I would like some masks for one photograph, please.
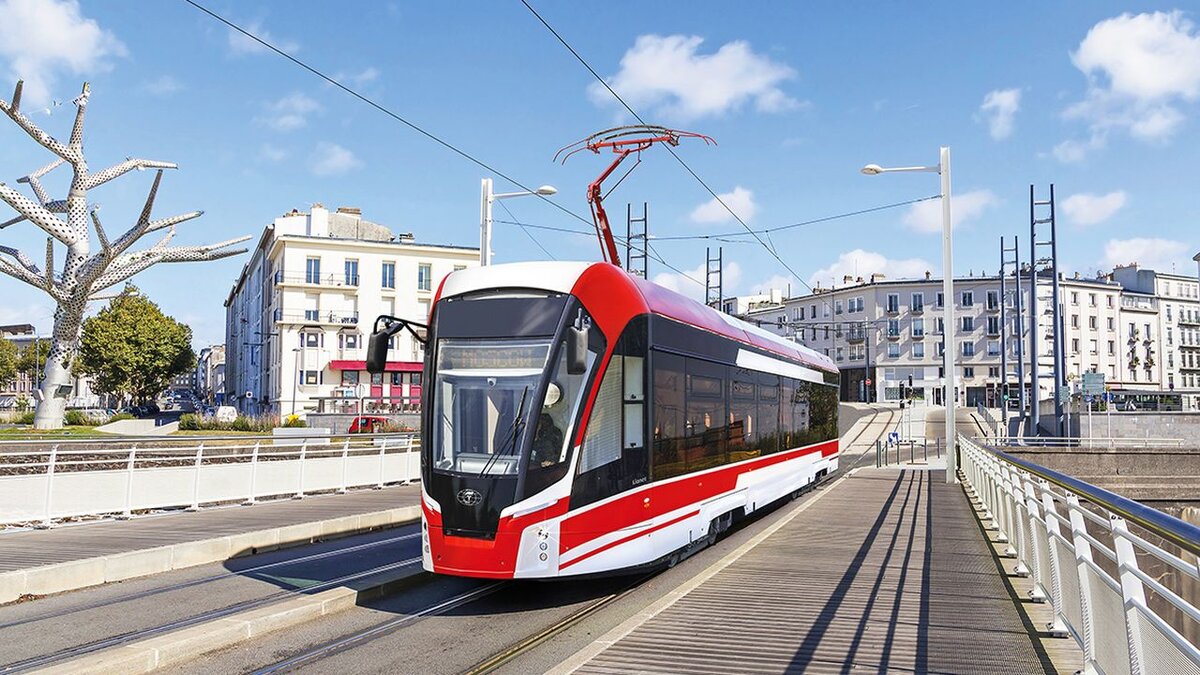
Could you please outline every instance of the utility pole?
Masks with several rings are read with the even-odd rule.
[[[642,215],[636,219],[632,213],[632,204],[627,204],[626,268],[628,272],[644,279],[649,278],[648,267],[648,203],[643,201]]]
[[[715,258],[711,249],[706,247],[706,304],[720,311],[724,311],[723,304],[723,247],[718,247]]]

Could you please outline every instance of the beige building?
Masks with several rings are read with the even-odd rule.
[[[479,248],[417,243],[410,234],[395,235],[386,227],[363,219],[358,208],[341,208],[332,213],[317,203],[306,213],[293,210],[267,227],[227,299],[225,401],[246,412],[284,414],[318,409],[321,399],[370,399],[380,405],[399,405],[420,395],[423,348],[407,332],[394,336],[386,374],[371,376],[365,370],[365,345],[376,317],[383,314],[426,322],[433,297],[443,278],[454,270],[479,265]]]

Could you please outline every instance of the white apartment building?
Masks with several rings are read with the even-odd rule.
[[[897,400],[901,383],[907,385],[910,376],[917,395],[940,405],[943,375],[941,366],[945,332],[942,323],[942,281],[927,274],[923,280],[888,280],[877,274],[868,279],[845,277],[841,286],[752,308],[742,317],[831,356],[842,370],[842,400],[868,400],[867,386],[871,387],[870,400]],[[1069,382],[1078,380],[1084,372],[1102,372],[1112,389],[1182,392],[1186,411],[1200,408],[1200,310],[1196,279],[1133,268],[1118,268],[1103,278],[1059,277],[1065,372]],[[1017,385],[1018,336],[1015,318],[1018,300],[1028,308],[1030,279],[1027,273],[1021,276],[1018,296],[1015,277],[1007,277],[1002,295],[999,276],[958,277],[954,282],[955,324],[953,334],[960,402],[998,406],[1001,399],[1001,330],[1007,333],[1009,383]],[[1028,393],[1033,376],[1029,332],[1038,336],[1038,400],[1053,398],[1052,278],[1038,276],[1036,325],[1022,325],[1021,340],[1025,388]],[[1000,317],[1003,302],[1007,324]]]
[[[363,219],[357,208],[340,208],[333,212],[316,203],[307,214],[294,210],[268,225],[227,299],[225,401],[248,413],[292,414],[317,409],[321,398],[366,398],[398,402],[420,397],[423,348],[406,332],[393,337],[386,374],[371,376],[365,370],[365,345],[376,317],[384,314],[427,322],[433,297],[446,274],[479,264],[479,248],[416,243],[410,234],[396,235],[383,226]]]
[[[218,404],[223,401],[225,393],[225,345],[212,345],[201,350],[197,358],[197,364],[195,376],[196,392],[201,399],[211,404]]]

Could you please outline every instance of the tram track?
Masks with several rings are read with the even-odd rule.
[[[197,625],[227,617],[238,613],[263,607],[287,598],[319,592],[379,575],[420,564],[421,558],[417,556],[340,576],[300,588],[280,590],[261,597],[156,625],[149,628],[130,631],[62,649],[46,654],[13,662],[0,666],[0,673],[20,673],[61,663],[68,660],[105,650],[117,648],[145,639],[158,636],[172,631]],[[277,563],[261,567],[278,567]],[[223,579],[227,575],[213,575]]]
[[[343,548],[338,548],[295,558],[290,558],[248,568],[221,573],[145,590],[25,617],[18,620],[0,622],[0,630],[67,616],[81,612],[108,607],[122,603],[131,602],[163,594],[192,588],[228,579],[249,576],[284,567],[309,563],[361,552],[420,537],[419,531],[404,535]]]

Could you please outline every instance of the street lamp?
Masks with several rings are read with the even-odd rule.
[[[949,146],[940,148],[939,163],[935,166],[921,166],[886,168],[876,164],[869,164],[860,169],[864,175],[878,175],[884,173],[915,172],[932,172],[940,174],[943,224],[943,324],[943,345],[944,401],[946,409],[945,439],[947,451],[947,483],[956,483],[955,404],[956,379],[954,351],[952,341],[955,328],[954,319],[953,271],[952,262],[951,173]]]
[[[550,185],[544,185],[532,191],[523,191],[507,193],[493,193],[493,179],[484,177],[481,182],[481,212],[480,259],[481,266],[491,265],[492,252],[491,247],[491,236],[493,220],[492,210],[494,200],[533,195],[542,196],[550,196],[557,193],[557,189]]]
[[[302,348],[292,348],[293,353],[297,355],[294,364],[294,381],[292,405],[292,416],[296,415],[298,391],[298,384],[300,369],[300,358],[299,354],[303,351]]]

